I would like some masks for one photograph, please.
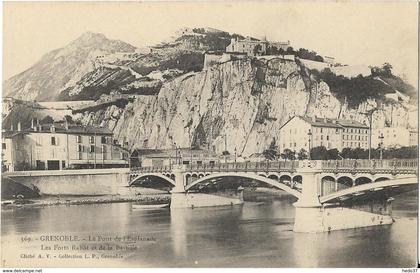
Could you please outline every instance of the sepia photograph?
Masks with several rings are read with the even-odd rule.
[[[2,38],[1,201],[1,267],[10,269],[33,268],[39,270],[57,268],[111,268],[398,268],[414,273],[418,265],[418,62],[418,1],[353,1],[189,1],[3,2]]]

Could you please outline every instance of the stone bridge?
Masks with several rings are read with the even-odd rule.
[[[298,201],[294,204],[296,208],[295,231],[312,232],[380,224],[392,223],[392,218],[387,214],[389,210],[389,197],[402,192],[417,189],[418,159],[408,159],[406,160],[345,160],[323,161],[293,161],[224,163],[209,165],[178,165],[162,167],[137,168],[130,171],[130,185],[134,185],[143,178],[150,177],[159,177],[173,185],[171,204],[171,208],[236,204],[243,201],[200,194],[199,190],[209,184],[225,183],[227,177],[235,177],[251,179],[284,191],[296,197]],[[371,212],[351,209],[347,211],[348,207],[361,202],[365,204],[370,203]],[[381,213],[372,214],[374,206],[372,199],[381,206]],[[351,217],[354,222],[346,223],[347,219],[343,215],[353,215],[357,213],[357,217]],[[326,227],[327,219],[332,223]],[[341,212],[337,214],[337,208],[341,208]],[[377,221],[371,219],[376,216]]]

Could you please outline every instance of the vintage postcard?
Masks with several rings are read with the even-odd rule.
[[[3,2],[3,47],[1,183],[1,265],[5,268],[112,268],[116,267],[139,268],[173,267],[192,268],[416,268],[418,258],[418,1],[317,1],[107,2]]]

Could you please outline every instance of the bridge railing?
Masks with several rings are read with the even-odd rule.
[[[377,160],[379,159],[372,160],[362,159],[358,160],[350,159],[346,160],[335,160],[321,161],[321,169],[336,169],[340,170],[344,169],[355,170],[367,169],[372,170],[378,169],[383,170],[411,170],[415,171],[418,167],[418,159],[395,159]]]
[[[188,165],[185,169],[191,171],[214,172],[226,172],[230,171],[253,172],[265,172],[287,170],[292,170],[296,169],[299,165],[298,161],[278,161],[274,162],[270,161],[268,162],[244,162],[222,163],[212,164]]]
[[[372,160],[362,159],[358,160],[350,159],[340,160],[312,161],[314,166],[323,170],[344,170],[349,171],[366,170],[395,170],[408,171],[413,172],[417,171],[418,165],[418,159],[400,159]],[[305,164],[303,161],[268,161],[264,162],[237,162],[208,164],[203,164],[185,165],[183,170],[195,172],[228,172],[232,171],[251,172],[267,172],[294,171]],[[172,166],[152,166],[150,167],[136,167],[131,169],[132,173],[140,172],[144,173],[169,172],[173,170]]]

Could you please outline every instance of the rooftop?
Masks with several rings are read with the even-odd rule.
[[[53,133],[69,134],[94,135],[92,134],[103,135],[113,135],[112,131],[107,128],[91,126],[72,125],[68,125],[67,129],[64,123],[55,123],[53,124],[47,124],[37,125],[37,129],[31,128],[25,129],[21,131],[13,130],[15,131],[6,131],[2,133],[3,137],[10,137],[13,135],[20,133],[51,133],[51,128],[54,124],[55,132]]]
[[[351,127],[364,128],[368,129],[369,127],[366,125],[360,122],[351,120],[338,119],[320,118],[316,117],[298,116],[294,116],[285,123],[280,129],[284,126],[291,120],[296,117],[298,117],[313,126],[319,127],[340,128],[347,127]]]
[[[360,122],[352,120],[349,120],[337,119],[337,123],[344,127],[357,127],[364,128],[368,128],[370,127]]]
[[[337,120],[335,120],[324,118],[314,118],[303,116],[299,116],[301,119],[309,123],[313,126],[326,127],[337,128],[341,128],[343,127],[336,123]]]

